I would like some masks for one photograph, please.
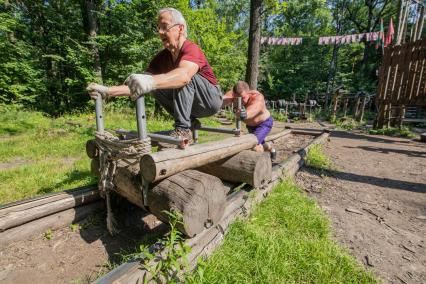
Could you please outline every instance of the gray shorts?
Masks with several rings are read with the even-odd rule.
[[[199,118],[211,116],[218,112],[222,105],[222,92],[220,86],[211,84],[209,81],[197,73],[195,74],[187,85],[181,88],[175,89],[163,89],[154,91],[154,96],[157,102],[169,113],[175,118],[175,127],[189,128],[191,125],[191,120],[195,118]]]

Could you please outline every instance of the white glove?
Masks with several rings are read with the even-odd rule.
[[[154,76],[143,74],[132,74],[125,80],[124,84],[128,86],[131,92],[131,96],[133,99],[137,99],[138,97],[142,95],[150,92],[156,89],[155,83],[153,77]]]
[[[98,95],[102,95],[100,96],[104,99],[108,97],[108,87],[95,83],[91,83],[87,86],[86,90],[90,93],[89,94],[92,99],[96,99]]]

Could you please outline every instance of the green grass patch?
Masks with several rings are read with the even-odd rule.
[[[348,117],[335,118],[337,117],[331,117],[330,120],[331,123],[335,124],[336,128],[339,129],[347,130],[351,130],[359,128],[362,124],[362,122],[359,122],[355,120],[351,117],[347,116]]]
[[[324,153],[322,147],[322,145],[317,144],[310,148],[305,158],[306,165],[313,168],[323,170],[328,170],[332,169],[332,165],[330,160]]]
[[[404,127],[398,128],[388,127],[380,129],[371,129],[369,130],[369,134],[374,135],[384,135],[398,137],[415,138],[416,136],[408,127],[402,126]]]
[[[314,201],[302,194],[300,189],[292,181],[286,181],[277,186],[264,202],[258,205],[248,220],[239,220],[232,224],[223,244],[211,257],[207,262],[199,267],[194,273],[195,283],[378,283],[372,273],[365,271],[361,265],[345,250],[339,247],[330,237],[329,221],[316,205]]]
[[[15,107],[0,106],[0,204],[6,203],[47,193],[54,192],[97,183],[97,179],[90,175],[90,159],[86,156],[85,145],[87,140],[94,138],[96,125],[94,113],[85,113],[71,114],[56,118],[49,117],[40,112],[30,111]],[[105,128],[111,130],[120,129],[133,130],[137,129],[135,110],[130,108],[116,109],[106,107],[104,112]],[[173,129],[173,121],[166,118],[155,118],[151,116],[147,124],[148,132]],[[199,136],[201,142],[216,140],[231,136],[226,134],[220,135],[200,131]],[[218,127],[219,123],[212,119],[200,119],[203,125],[214,127]]]

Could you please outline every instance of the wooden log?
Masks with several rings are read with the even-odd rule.
[[[78,196],[88,192],[97,192],[98,190],[96,186],[87,186],[65,191],[48,194],[35,197],[10,203],[0,206],[0,218],[4,216],[10,212],[22,211],[29,208],[33,208],[42,205],[56,201],[68,198],[71,196],[77,197]]]
[[[100,163],[98,158],[95,158],[91,160],[90,170],[92,175],[97,176],[95,177],[100,177]]]
[[[95,139],[91,139],[86,142],[86,152],[89,158],[94,159],[98,157],[99,155],[99,150]]]
[[[187,169],[196,168],[225,158],[236,154],[244,150],[250,149],[257,144],[257,138],[252,133],[238,137],[234,137],[223,140],[194,145],[184,150],[178,149],[173,149],[144,155],[141,159],[141,174],[145,181],[152,183],[160,180]],[[291,130],[286,130],[279,133],[267,137],[265,141],[274,140],[291,133]]]
[[[144,209],[143,196],[141,184],[141,180],[139,174],[139,164],[127,165],[123,163],[119,163],[117,167],[116,172],[114,178],[115,191],[121,196],[125,198],[130,202]]]
[[[178,226],[179,230],[187,236],[192,237],[205,229],[203,228],[216,224],[222,217],[226,203],[226,198],[227,190],[219,178],[194,170],[186,170],[170,177],[162,181],[148,192],[148,203],[150,212],[164,222],[170,221],[164,211],[170,212],[176,210],[182,214],[183,220],[183,225]]]
[[[0,249],[16,241],[23,240],[35,235],[44,233],[46,230],[51,229],[53,230],[62,228],[79,221],[90,215],[94,212],[103,208],[105,202],[97,201],[92,203],[63,211],[44,217],[7,230],[3,232],[0,232]]]
[[[246,183],[254,187],[260,187],[266,185],[271,178],[272,165],[269,153],[260,153],[249,150],[245,150],[229,158],[226,158],[222,160],[197,168],[203,172],[218,177],[223,180],[234,182]]]
[[[194,145],[184,150],[178,149],[173,149],[144,155],[141,159],[141,174],[146,182],[154,182],[165,178],[190,168],[196,168],[236,154],[243,150],[249,149],[253,147],[257,144],[257,139],[255,135],[251,134],[247,134],[240,137],[234,137],[223,140]]]
[[[6,230],[46,216],[62,211],[85,204],[95,201],[99,199],[99,191],[93,191],[88,191],[76,196],[70,195],[69,197],[58,200],[37,206],[29,208],[5,212],[0,218],[0,233]]]

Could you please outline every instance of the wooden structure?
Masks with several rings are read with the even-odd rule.
[[[347,117],[348,114],[352,114],[353,118],[357,121],[362,121],[367,104],[370,100],[370,96],[363,92],[359,92],[355,94],[350,94],[342,88],[337,88],[334,95],[332,99],[332,112],[331,117],[336,118],[339,110],[342,110],[343,114],[343,117]]]
[[[381,128],[385,126],[400,126],[405,115],[405,107],[409,105],[426,106],[426,66],[425,62],[426,56],[426,39],[421,39],[414,42],[411,42],[400,45],[385,48],[384,51],[383,61],[379,73],[379,82],[378,93],[376,99],[376,103],[378,107],[378,113],[374,125],[375,128]]]
[[[223,214],[226,195],[230,189],[223,181],[238,183],[245,183],[257,187],[263,187],[270,181],[272,165],[269,155],[246,150],[250,149],[257,144],[257,139],[252,133],[238,137],[233,137],[223,140],[194,145],[185,149],[168,149],[154,153],[147,153],[139,159],[119,159],[116,164],[112,182],[114,186],[114,191],[135,205],[148,211],[167,224],[168,216],[163,212],[177,210],[182,214],[183,224],[178,228],[187,236],[192,237],[208,227],[216,224]],[[100,176],[99,150],[94,140],[89,140],[86,145],[87,155],[92,159],[91,170],[94,175]],[[287,129],[276,134],[268,136],[265,141],[274,140],[289,134],[293,131]]]
[[[304,163],[304,157],[306,156],[308,149],[315,145],[324,143],[328,138],[329,133],[317,133],[318,137],[313,140],[307,147],[301,149],[280,164],[275,165],[272,169],[272,174],[271,179],[265,187],[252,190],[239,190],[228,195],[223,215],[217,224],[210,227],[194,237],[185,241],[185,244],[191,247],[191,252],[187,255],[187,259],[190,269],[196,267],[199,258],[205,258],[212,254],[215,249],[219,246],[225,235],[231,223],[238,217],[244,217],[249,215],[254,205],[262,201],[274,187],[277,184],[286,177],[293,176]],[[140,259],[133,259],[119,266],[94,282],[94,284],[127,283],[141,283],[145,281],[149,282],[153,279],[149,271],[141,268]],[[156,251],[156,257],[146,265],[153,267],[161,258],[163,251],[155,250],[155,246],[151,246],[150,251]]]

